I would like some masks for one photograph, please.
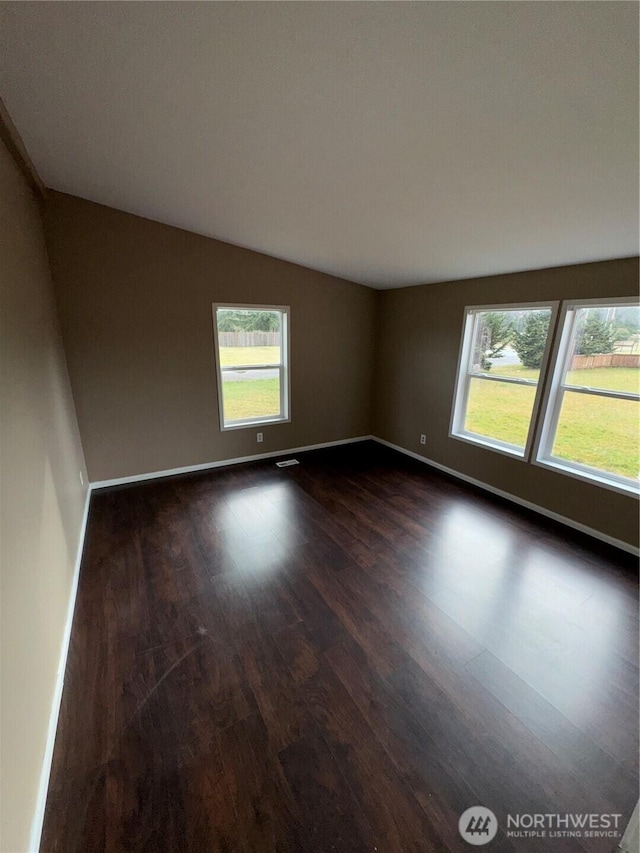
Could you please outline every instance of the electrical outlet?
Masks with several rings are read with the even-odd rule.
[[[84,478],[83,473],[81,470],[79,473],[80,482],[83,487],[84,484]]]
[[[426,443],[426,436],[425,434],[421,434],[420,437],[420,443],[421,445],[425,445]]]
[[[263,441],[263,433],[261,432],[257,432],[256,437],[257,435],[257,443],[262,443]]]

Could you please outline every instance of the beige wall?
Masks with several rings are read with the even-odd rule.
[[[79,472],[86,473],[55,309],[39,211],[23,177],[4,145],[0,142],[0,496],[2,507],[0,582],[1,598],[1,654],[0,851],[26,851],[33,819],[83,513],[86,489],[80,486]]]
[[[70,373],[89,473],[92,481],[108,479],[342,439],[370,433],[376,293],[370,289],[272,258],[52,191],[46,207],[46,233]],[[255,428],[221,433],[218,420],[211,309],[213,301],[291,305],[291,423],[259,427],[264,433],[264,444],[256,445]]]
[[[374,434],[441,464],[586,525],[622,541],[638,545],[638,500],[448,437],[465,306],[576,298],[638,295],[638,259],[612,261],[387,291],[380,294]],[[426,433],[426,447],[419,444],[419,433]]]

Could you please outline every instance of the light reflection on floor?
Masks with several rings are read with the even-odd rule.
[[[589,722],[592,698],[611,688],[614,672],[624,664],[616,647],[625,623],[625,613],[632,604],[627,596],[604,585],[586,564],[582,571],[576,563],[545,544],[525,543],[517,530],[511,535],[502,518],[495,522],[489,512],[457,505],[441,516],[441,529],[436,541],[430,541],[430,558],[425,568],[421,589],[432,601],[551,702],[557,702],[559,695],[569,696],[572,715]],[[633,632],[629,631],[628,653],[633,654]]]

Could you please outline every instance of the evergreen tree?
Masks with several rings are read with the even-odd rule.
[[[531,369],[539,369],[541,365],[544,354],[548,332],[549,322],[549,311],[535,311],[527,313],[522,330],[514,334],[513,345],[524,367]]]
[[[578,334],[576,350],[576,355],[590,355],[605,354],[613,352],[616,341],[616,333],[605,321],[601,320],[593,313],[589,313]]]
[[[508,314],[501,312],[486,312],[481,315],[477,333],[473,363],[479,365],[483,371],[490,371],[492,364],[491,359],[501,358],[503,350],[511,340],[513,332],[512,324]]]

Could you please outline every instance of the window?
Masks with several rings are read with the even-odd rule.
[[[246,427],[258,424],[289,421],[289,308],[280,306],[213,305],[214,333],[218,372],[218,392],[221,428],[225,430]]]
[[[637,300],[625,299],[571,301],[564,304],[552,357],[548,356],[555,323],[556,303],[470,307],[466,310],[451,429],[452,436],[555,469],[573,477],[590,480],[610,489],[640,495],[640,306]]]
[[[555,368],[545,406],[545,416],[537,449],[537,462],[557,468],[570,475],[586,478],[619,490],[637,492],[639,483],[640,345],[640,306],[631,300],[590,300],[565,304],[562,319],[562,333],[555,360]]]
[[[539,398],[539,380],[545,369],[552,317],[556,308],[556,304],[531,304],[514,306],[488,306],[467,308],[450,435],[512,455],[524,457],[529,453]]]

